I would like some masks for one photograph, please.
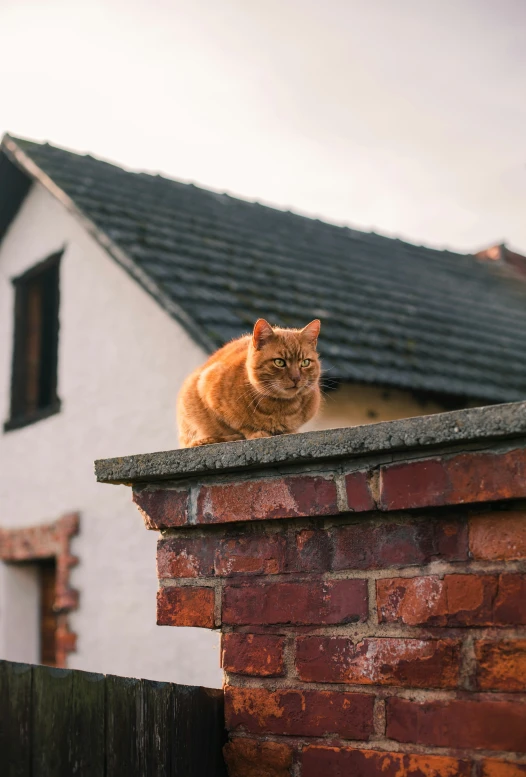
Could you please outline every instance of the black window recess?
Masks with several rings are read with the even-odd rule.
[[[5,425],[5,429],[15,428],[31,423],[58,411],[60,404],[57,394],[58,339],[59,335],[59,271],[61,254],[55,254],[13,281],[15,290],[15,311],[11,400],[11,418]]]

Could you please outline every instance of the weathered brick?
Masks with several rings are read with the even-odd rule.
[[[296,666],[300,679],[307,682],[327,682],[408,686],[418,688],[453,688],[457,686],[460,664],[460,642],[451,640],[429,640],[386,638],[368,638],[354,644],[350,638],[344,637],[307,636],[296,639]]]
[[[367,619],[367,584],[366,580],[353,579],[345,580],[302,582],[282,582],[224,587],[223,623],[228,624],[244,625],[285,624],[311,625],[340,624],[360,621]]]
[[[183,538],[176,536],[159,539],[157,547],[157,573],[159,578],[192,578],[204,576],[208,577],[214,575],[214,554],[216,542],[213,537],[201,537]]]
[[[283,653],[286,640],[280,636],[247,634],[241,633],[230,633],[222,635],[222,666],[225,671],[238,674],[258,676],[279,676],[284,674],[284,666]]]
[[[224,746],[224,753],[229,777],[290,777],[293,763],[293,749],[288,744],[237,737]]]
[[[330,570],[332,549],[331,537],[327,531],[319,529],[306,529],[292,533],[289,540],[287,559],[287,570],[297,572],[322,572]]]
[[[469,540],[470,548],[473,558],[483,560],[517,560],[526,558],[526,511],[497,511],[471,517],[469,523]]]
[[[368,473],[363,471],[349,473],[345,476],[345,480],[347,500],[349,510],[356,512],[361,512],[376,510],[376,504],[371,494],[368,481]]]
[[[329,734],[337,734],[341,737],[350,739],[365,740],[373,733],[373,716],[374,696],[370,694],[357,694],[341,692],[300,690],[287,689],[272,691],[261,688],[240,688],[228,686],[225,689],[225,714],[227,730],[241,728],[251,733],[264,733],[300,736],[323,736]]]
[[[303,750],[301,758],[301,777],[373,777],[433,777],[469,777],[471,773],[471,766],[470,762],[446,756],[438,756],[422,754],[407,754],[368,750],[363,750],[341,747],[309,746]]]
[[[467,527],[461,520],[456,522],[427,519],[414,521],[410,523],[386,522],[379,525],[359,524],[341,527],[334,530],[334,552],[333,569],[373,569],[390,567],[426,564],[435,559],[454,561],[466,560],[468,556]]]
[[[207,628],[214,628],[214,605],[215,593],[213,588],[193,587],[172,587],[160,588],[157,593],[157,624],[172,626],[189,626]]]
[[[497,625],[526,625],[526,575],[512,574],[501,574],[499,578],[498,591],[494,606],[494,620]]]
[[[498,760],[490,759],[486,759],[481,763],[480,777],[525,777],[526,773],[526,763],[514,763]]]
[[[214,563],[215,575],[222,576],[272,574],[284,571],[285,567],[285,557],[286,541],[285,537],[277,535],[266,535],[261,533],[254,535],[248,535],[231,538],[226,538],[218,543]]]
[[[482,690],[496,690],[512,692],[521,691],[526,691],[526,640],[500,641],[480,640],[475,642],[475,653],[477,660],[477,670],[476,679],[478,688]]]
[[[516,702],[505,701],[465,700],[418,702],[392,697],[386,701],[387,727],[387,736],[399,742],[451,748],[465,748],[519,752],[526,752],[526,705]]]
[[[201,487],[198,499],[197,523],[217,523],[326,515],[338,512],[336,486],[332,479],[316,476],[306,475],[263,479],[256,481],[248,481]]]
[[[402,622],[408,625],[450,626],[517,625],[526,623],[526,575],[461,575],[447,575],[442,579],[435,576],[408,578],[392,578],[377,581],[377,603],[380,622]]]
[[[155,490],[133,489],[133,500],[137,505],[144,519],[145,524],[147,529],[158,529],[182,526],[188,524],[188,511],[189,489],[168,489],[164,488]]]
[[[487,453],[473,452],[450,457],[436,458],[381,466],[380,471],[380,508],[384,510],[397,510],[433,506],[492,501],[502,499],[521,498],[526,496],[526,449],[516,449],[503,453]]]

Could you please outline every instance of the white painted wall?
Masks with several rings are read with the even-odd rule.
[[[39,570],[36,564],[8,564],[0,562],[0,657],[8,660],[29,663],[38,663],[40,654],[40,577]]]
[[[69,657],[69,666],[93,671],[220,687],[218,635],[205,630],[155,626],[155,595],[157,587],[155,564],[156,533],[145,530],[128,488],[96,484],[93,472],[93,459],[177,447],[174,408],[176,395],[186,374],[204,359],[203,351],[95,242],[66,210],[39,183],[34,185],[0,246],[0,420],[8,419],[13,327],[13,291],[10,279],[65,246],[60,275],[61,295],[58,390],[63,406],[59,414],[22,429],[0,434],[0,522],[5,527],[20,527],[54,520],[65,512],[77,510],[81,513],[81,535],[73,541],[73,552],[80,557],[80,564],[72,573],[72,584],[80,590],[80,608],[71,618],[73,630],[79,635],[77,652]],[[3,574],[0,578],[0,603],[16,595]],[[6,655],[5,620],[0,615],[0,658]]]

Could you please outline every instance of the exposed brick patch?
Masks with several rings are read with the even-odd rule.
[[[517,560],[526,558],[526,511],[502,511],[487,513],[471,517],[469,523],[469,541],[471,553],[475,559],[486,560]]]
[[[183,578],[208,577],[214,574],[214,555],[216,543],[212,537],[182,537],[172,536],[159,539],[157,547],[157,573],[159,578]]]
[[[517,702],[476,700],[431,701],[423,703],[393,697],[387,700],[387,736],[399,742],[441,747],[526,752],[526,705]]]
[[[333,566],[334,570],[347,569],[372,569],[425,564],[436,558],[451,561],[466,560],[468,551],[467,526],[461,521],[450,521],[427,519],[409,523],[387,522],[380,525],[362,524],[341,527],[334,530],[334,557]]]
[[[526,763],[512,763],[500,760],[489,759],[485,759],[481,766],[480,777],[525,777],[526,773]]]
[[[526,497],[526,449],[516,449],[505,453],[468,453],[446,458],[435,458],[381,466],[380,471],[380,509],[385,510],[399,510],[431,506],[493,501],[502,499],[521,498]]]
[[[272,691],[261,688],[240,688],[228,686],[225,689],[225,709],[226,725],[229,730],[242,729],[252,733],[264,733],[300,736],[323,736],[329,734],[335,734],[348,739],[366,740],[373,732],[373,715],[374,697],[369,694],[357,694],[331,691],[285,690]]]
[[[526,608],[524,604],[526,593],[526,575],[461,575],[447,575],[442,579],[435,576],[377,580],[377,603],[380,622],[402,622],[408,625],[450,626],[518,625],[526,622]]]
[[[316,529],[305,529],[292,533],[289,540],[287,563],[287,570],[297,572],[323,572],[331,569],[332,544],[330,536],[327,531]]]
[[[278,777],[290,777],[293,760],[293,749],[285,744],[269,741],[263,741],[237,737],[228,743],[224,748],[225,759],[228,769],[229,777]]]
[[[475,653],[477,661],[477,670],[476,679],[477,687],[482,690],[497,690],[511,692],[526,691],[526,640],[502,641],[479,640],[475,642]]]
[[[259,533],[251,535],[247,534],[227,537],[183,537],[171,536],[159,540],[157,554],[157,569],[159,578],[187,578],[219,576],[224,577],[239,575],[273,574],[285,571],[286,537]]]
[[[138,507],[143,517],[147,529],[158,529],[183,526],[189,522],[188,506],[190,493],[188,489],[164,489],[155,490],[133,489],[133,500]]]
[[[345,580],[301,582],[281,582],[255,585],[227,586],[224,591],[223,620],[224,624],[250,625],[281,624],[318,625],[341,624],[365,620],[368,614],[366,581],[357,579]]]
[[[70,571],[78,562],[78,558],[71,554],[71,541],[79,532],[80,518],[76,512],[64,516],[51,523],[17,529],[0,529],[0,560],[8,562],[25,562],[54,557],[56,565],[56,584],[54,610],[59,614],[56,637],[56,666],[66,668],[68,655],[76,649],[77,635],[70,630],[69,617],[70,613],[77,609],[79,598],[78,591],[72,588],[70,582]]]
[[[340,747],[308,746],[303,752],[301,758],[302,769],[301,773],[302,777],[400,777],[404,776],[409,777],[471,777],[471,763],[446,756],[431,756],[423,754],[407,754],[355,749]]]
[[[265,479],[257,481],[248,481],[201,487],[198,499],[197,523],[223,523],[228,522],[328,515],[338,512],[336,484],[332,479],[306,475]]]
[[[347,499],[349,510],[356,512],[372,511],[376,509],[376,504],[370,492],[368,478],[368,472],[354,472],[350,473],[345,476],[345,483]]]
[[[230,633],[222,636],[222,668],[231,673],[256,676],[280,676],[284,674],[284,664],[283,653],[286,640],[282,637],[239,633],[241,634]]]
[[[214,568],[215,574],[221,576],[265,574],[271,574],[283,572],[285,568],[285,557],[286,541],[285,537],[277,535],[269,536],[261,535],[244,536],[222,540],[218,545],[214,561]]]
[[[170,587],[159,589],[157,593],[157,625],[201,627],[212,629],[214,625],[214,605],[215,593],[213,588],[185,587]]]
[[[297,638],[296,665],[300,679],[309,682],[327,682],[405,686],[417,688],[453,688],[457,686],[460,667],[460,642],[451,640],[432,640],[381,638],[370,638],[354,644],[351,639],[344,637],[326,637],[308,636]]]

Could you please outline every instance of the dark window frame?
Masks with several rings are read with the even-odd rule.
[[[14,430],[35,423],[60,411],[61,402],[57,392],[58,366],[60,288],[60,266],[63,250],[49,256],[12,280],[15,293],[13,351],[12,360],[10,417],[4,424],[4,431]],[[56,272],[56,282],[53,287],[54,295],[50,303],[52,307],[48,311],[51,329],[47,344],[52,343],[46,358],[51,365],[48,389],[49,398],[43,406],[39,404],[31,409],[27,409],[27,377],[28,361],[26,353],[28,345],[27,325],[28,317],[28,300],[32,282],[43,276],[51,271]],[[41,373],[36,383],[38,391],[43,391]],[[39,369],[43,368],[40,362]]]

